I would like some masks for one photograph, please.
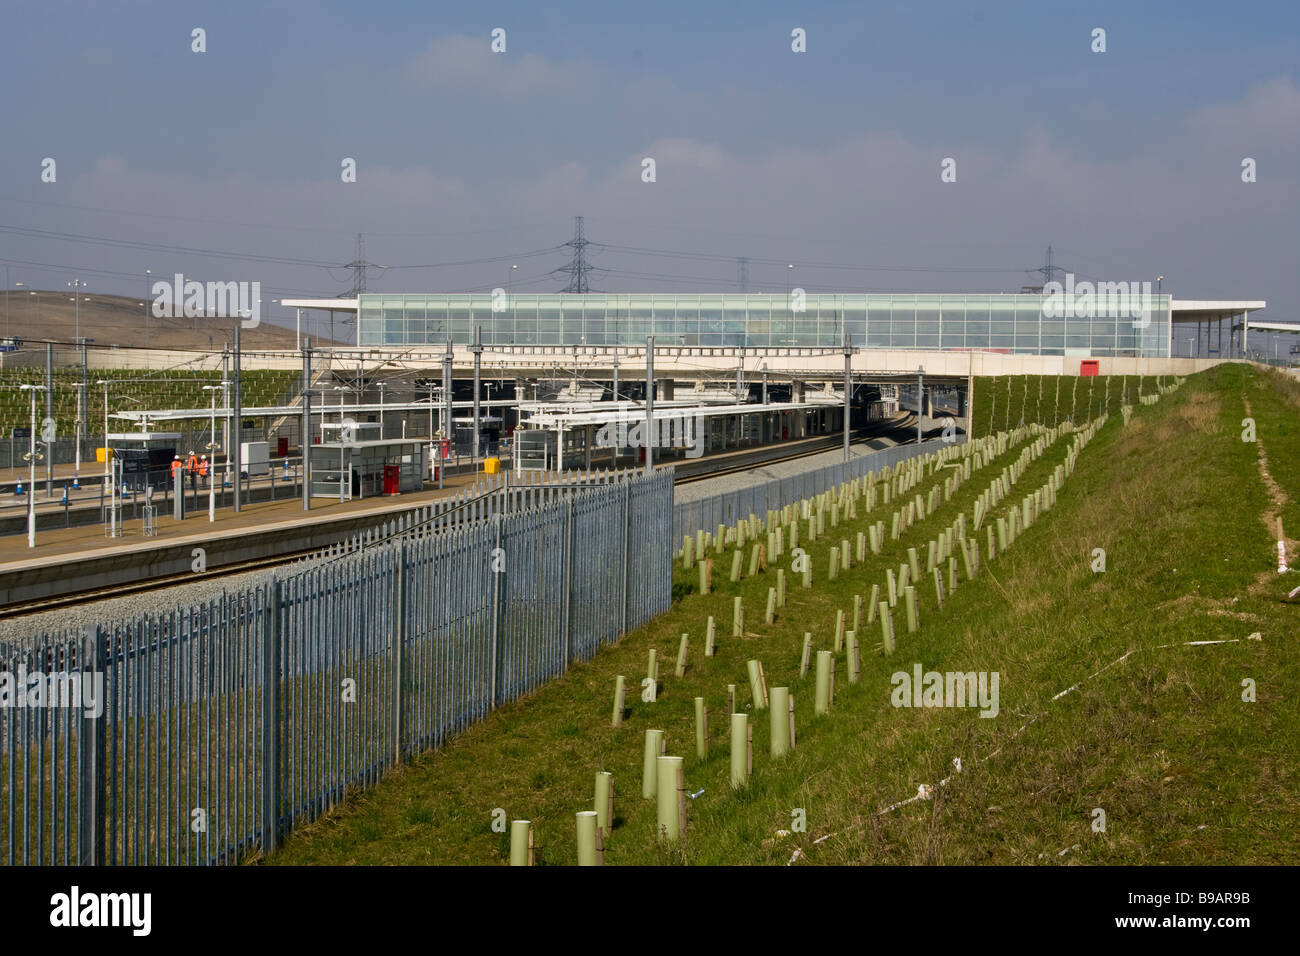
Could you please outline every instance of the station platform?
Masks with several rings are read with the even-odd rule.
[[[204,548],[208,572],[235,564],[329,546],[384,521],[455,493],[475,482],[474,474],[445,479],[444,488],[380,498],[355,499],[347,502],[313,497],[311,512],[303,512],[300,498],[246,503],[236,515],[232,508],[217,509],[215,522],[209,522],[206,508],[189,514],[183,522],[173,519],[169,513],[157,515],[155,536],[144,536],[142,519],[125,519],[122,537],[105,537],[102,524],[39,531],[35,548],[29,548],[25,534],[0,537],[0,606],[191,571],[193,548]]]

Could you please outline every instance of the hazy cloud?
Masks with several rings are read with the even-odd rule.
[[[490,47],[490,37],[457,34],[438,37],[431,41],[426,49],[411,60],[404,69],[404,77],[411,90],[427,92],[455,92],[462,95],[512,96],[553,94],[576,89],[590,73],[589,68],[577,63],[556,64],[544,57],[530,52],[515,52],[508,41],[505,53],[494,53]]]

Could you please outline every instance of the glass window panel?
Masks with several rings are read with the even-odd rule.
[[[838,297],[839,322],[841,329],[849,332],[855,345],[860,345],[865,341],[866,321],[866,295],[844,295]]]

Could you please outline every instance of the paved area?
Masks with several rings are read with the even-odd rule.
[[[150,537],[143,536],[143,518],[132,518],[130,507],[124,509],[123,536],[116,538],[106,538],[101,524],[37,532],[37,548],[29,548],[25,533],[0,537],[0,574],[13,569],[13,564],[95,552],[106,553],[153,547],[162,542],[174,542],[197,536],[207,537],[228,532],[244,533],[356,514],[381,514],[394,511],[404,511],[440,497],[450,495],[473,482],[474,476],[466,475],[448,479],[442,492],[434,488],[421,492],[389,497],[357,499],[342,504],[335,499],[314,497],[310,513],[303,511],[300,497],[244,504],[238,515],[229,507],[216,509],[216,522],[209,522],[205,495],[198,512],[191,511],[183,522],[174,520],[169,511],[159,514],[156,521],[158,534]]]

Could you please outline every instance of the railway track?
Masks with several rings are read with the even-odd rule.
[[[321,549],[307,549],[270,557],[241,562],[216,568],[201,575],[186,573],[159,576],[125,584],[0,607],[0,621],[8,620],[104,600],[128,596],[181,585],[213,580],[248,572],[273,568],[305,556],[317,553]]]
[[[169,587],[213,580],[253,571],[269,569],[312,554],[318,553],[320,549],[307,549],[215,568],[200,576],[192,573],[182,573],[155,577],[124,584],[0,607],[0,621],[11,620],[111,599],[165,589]],[[806,446],[796,453],[762,460],[758,462],[743,460],[744,456],[738,456],[732,465],[695,475],[688,475],[676,479],[674,484],[679,485],[716,478],[803,458],[841,447],[842,437],[836,436],[814,446]],[[860,444],[872,438],[896,436],[910,440],[916,436],[905,422],[873,435],[854,439],[852,444]]]

